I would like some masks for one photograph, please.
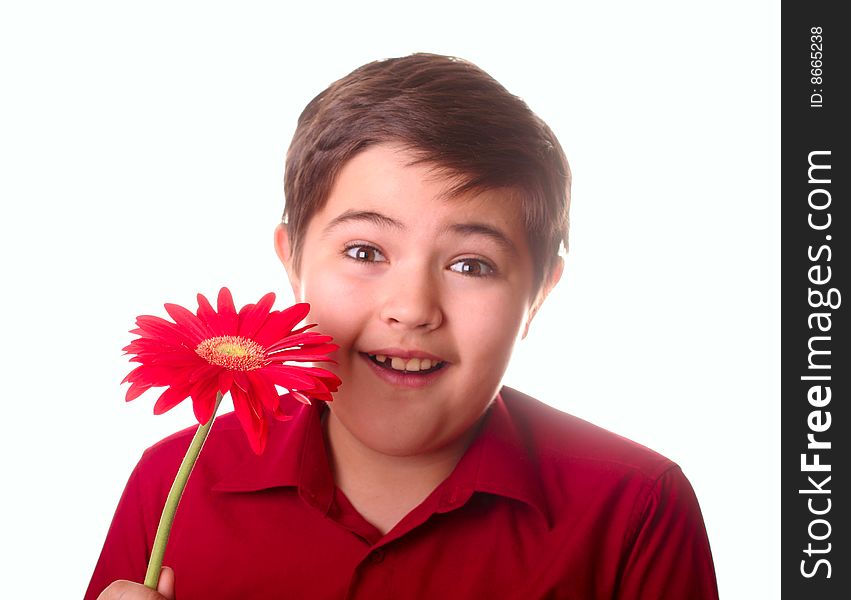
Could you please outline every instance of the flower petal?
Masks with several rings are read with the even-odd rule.
[[[154,414],[159,415],[169,410],[184,400],[189,396],[189,389],[185,387],[169,387],[159,397],[154,407]]]
[[[326,369],[319,367],[300,366],[296,367],[301,371],[314,377],[335,380],[339,383],[340,381],[339,377],[334,373]]]
[[[193,337],[196,344],[205,339],[213,336],[202,320],[192,312],[181,306],[175,304],[167,303],[163,306],[178,326],[182,328],[185,332]]]
[[[227,334],[236,335],[238,326],[238,317],[229,288],[223,287],[220,291],[217,298],[220,334]]]
[[[287,336],[292,334],[292,328],[306,317],[309,312],[309,304],[305,303],[299,303],[282,311],[277,311],[273,312],[263,326],[255,332],[254,339],[262,346],[267,347]]]
[[[214,382],[218,381],[219,372],[224,369],[220,367],[208,364],[200,364],[189,373],[188,378],[188,382],[193,384],[200,380],[209,379]]]
[[[299,389],[304,388],[310,388],[313,384],[313,379],[310,375],[303,373],[299,367],[285,365],[273,364],[262,368],[263,374],[267,376],[271,382],[282,387],[289,389],[295,388]]]
[[[254,395],[267,410],[272,411],[278,406],[278,393],[274,385],[270,379],[263,375],[261,371],[254,370],[247,373],[251,384],[251,390]]]
[[[156,386],[164,386],[171,385],[176,382],[185,381],[190,371],[185,369],[143,364],[128,375],[126,380],[132,383],[138,382]]]
[[[300,345],[318,345],[323,343],[332,342],[331,336],[327,336],[314,332],[308,332],[296,335],[290,335],[280,339],[271,344],[266,345],[267,353],[273,353],[282,350],[294,348]]]
[[[307,348],[309,347],[278,351],[273,354],[268,356],[268,359],[286,361],[299,361],[320,362],[331,361],[332,359],[328,358],[327,354],[340,348],[335,344],[324,344],[313,348]]]
[[[293,398],[306,405],[311,405],[311,402],[309,398],[303,394],[297,391],[291,391],[290,394]]]
[[[152,385],[138,382],[134,382],[127,391],[125,397],[125,401],[129,402],[133,400],[138,397],[146,391],[152,387]]]
[[[199,380],[192,388],[190,394],[192,398],[193,407],[193,411],[198,422],[203,425],[209,422],[213,415],[216,404],[216,395],[218,391],[218,379],[214,377]]]
[[[207,326],[210,331],[215,335],[223,333],[220,324],[219,316],[213,308],[208,299],[203,295],[199,293],[197,296],[198,306],[197,315]]]
[[[191,338],[175,324],[159,317],[147,315],[137,316],[137,323],[142,331],[143,337],[159,339],[167,343],[177,346],[185,345],[194,347]]]
[[[254,339],[254,335],[263,325],[269,317],[270,311],[275,299],[275,294],[271,292],[263,296],[257,304],[251,305],[247,305],[240,310],[238,331],[239,335],[250,339]]]
[[[298,409],[301,403],[299,403],[289,392],[279,396],[278,404],[272,413],[275,418],[280,421],[287,421],[294,418],[294,414]]]
[[[227,393],[233,385],[233,373],[227,369],[223,369],[219,374],[218,379],[219,391],[223,394]]]
[[[261,454],[265,448],[266,441],[268,430],[268,424],[262,415],[262,407],[255,404],[250,395],[246,393],[235,385],[231,390],[235,412],[240,423],[248,438],[252,450],[257,454]]]
[[[250,392],[250,383],[247,376],[245,372],[239,371],[231,371],[233,378],[234,383],[236,387],[246,393]]]

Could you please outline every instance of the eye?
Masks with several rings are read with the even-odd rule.
[[[380,250],[372,246],[364,244],[354,244],[346,247],[344,254],[355,261],[368,263],[373,262],[386,262],[386,259]]]
[[[479,259],[465,258],[457,261],[450,266],[450,270],[472,277],[487,277],[493,275],[495,270],[491,265]]]

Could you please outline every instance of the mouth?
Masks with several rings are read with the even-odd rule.
[[[435,372],[441,369],[446,365],[446,361],[441,361],[428,358],[405,358],[380,354],[360,353],[368,358],[374,364],[381,368],[403,374],[423,375]]]
[[[378,354],[373,354],[361,352],[360,356],[377,377],[397,390],[407,389],[411,390],[428,388],[444,377],[450,365],[447,361],[438,360],[434,357],[425,358],[421,357],[411,357],[405,358],[397,356]]]

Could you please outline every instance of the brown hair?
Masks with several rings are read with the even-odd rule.
[[[304,108],[286,158],[284,219],[287,225],[295,269],[299,268],[302,245],[310,219],[324,206],[339,170],[351,157],[371,145],[390,142],[416,153],[419,163],[432,164],[442,173],[457,181],[449,195],[500,188],[513,189],[523,205],[524,222],[535,265],[534,284],[537,290],[555,265],[562,242],[567,249],[570,172],[563,150],[549,127],[520,100],[477,66],[457,58],[431,54],[418,54],[368,63],[327,87]]]

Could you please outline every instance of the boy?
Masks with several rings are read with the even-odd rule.
[[[569,169],[557,138],[524,104],[486,74],[464,60],[422,54],[368,64],[333,84],[304,109],[287,158],[285,223],[276,228],[275,243],[296,298],[311,304],[309,319],[340,346],[333,367],[343,383],[333,402],[298,408],[294,421],[274,425],[263,456],[252,455],[233,416],[218,419],[183,497],[164,562],[172,568],[163,574],[158,594],[126,581],[116,581],[100,598],[715,598],[718,596],[708,543],[697,502],[679,467],[656,453],[549,407],[500,384],[515,342],[525,335],[538,308],[561,276],[560,247],[567,242]],[[147,450],[127,484],[86,598],[94,598],[117,578],[141,581],[162,503],[192,432],[179,433]]]

